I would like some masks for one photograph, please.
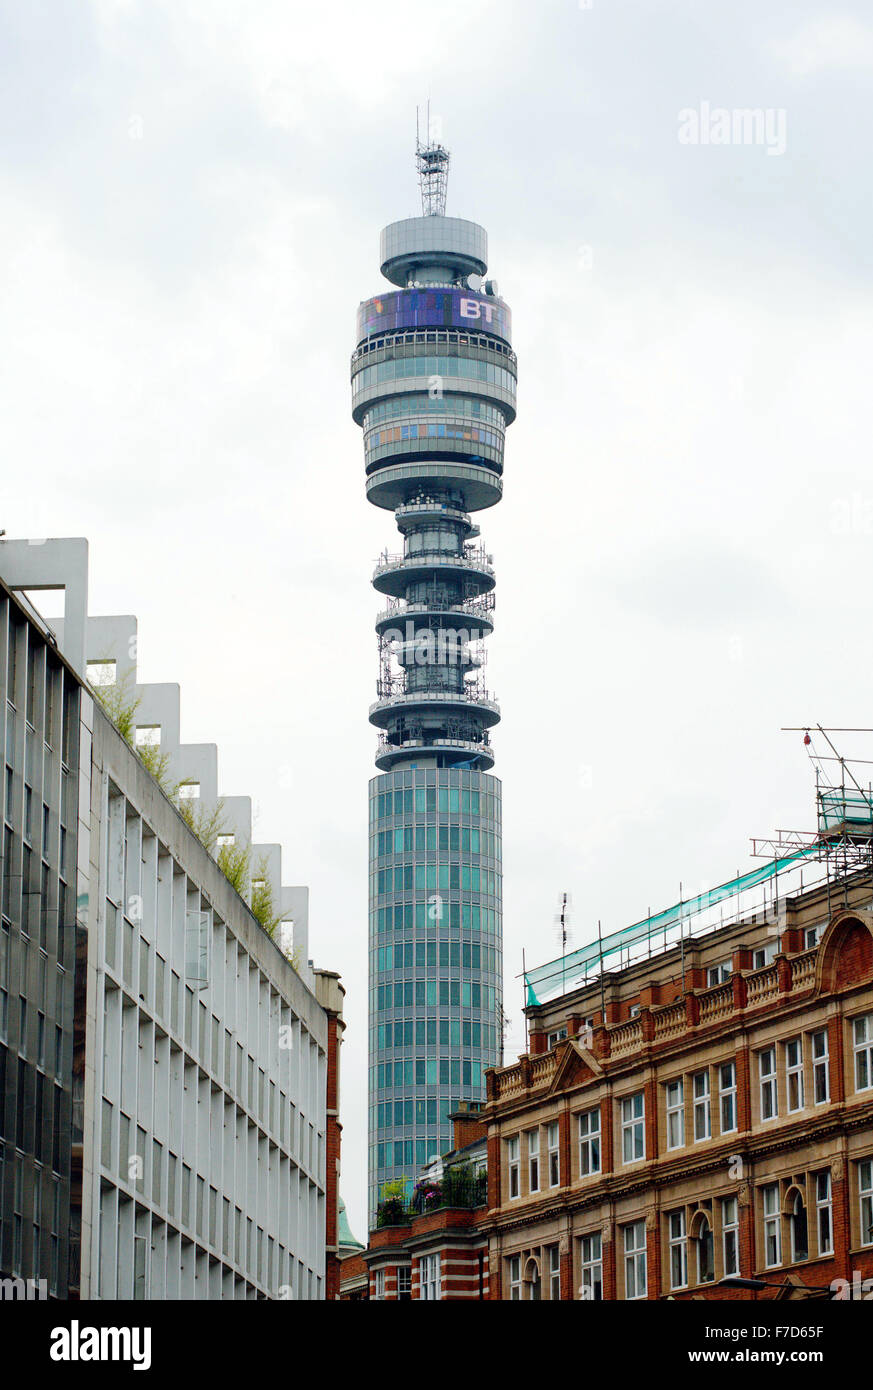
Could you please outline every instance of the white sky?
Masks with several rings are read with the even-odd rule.
[[[509,433],[504,503],[478,518],[498,569],[497,622],[486,671],[505,713],[495,739],[504,787],[505,953],[511,1058],[524,1044],[517,971],[556,955],[557,894],[573,892],[575,945],[656,909],[748,866],[748,837],[813,825],[812,783],[799,736],[779,733],[781,724],[870,724],[873,492],[869,483],[871,303],[870,101],[873,19],[864,3],[661,0],[375,0],[319,6],[282,0],[0,1],[0,447],[0,525],[11,535],[86,535],[91,541],[91,612],[138,614],[142,679],[181,681],[184,739],[219,742],[221,791],[254,797],[259,839],[283,842],[286,881],[311,884],[313,958],[342,973],[347,990],[342,1188],[356,1233],[364,1236],[366,1093],[366,790],[376,738],[365,717],[377,674],[371,563],[397,537],[392,517],[365,503],[361,434],[350,420],[348,371],[357,302],[379,291],[378,230],[418,210],[412,154],[415,105],[429,95],[453,158],[448,211],[488,227],[492,272],[513,309],[520,378],[518,421]],[[787,150],[679,143],[679,111],[700,106],[785,110]]]

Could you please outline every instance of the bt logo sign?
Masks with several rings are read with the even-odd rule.
[[[483,320],[490,325],[496,316],[497,306],[485,301],[481,301],[477,299],[463,298],[459,302],[459,310],[461,317],[473,320]]]

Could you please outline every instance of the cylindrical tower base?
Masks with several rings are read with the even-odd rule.
[[[370,1229],[376,1224],[376,1209],[386,1183],[402,1180],[409,1194],[420,1166],[453,1147],[449,1116],[461,1101],[483,1101],[485,1068],[500,1064],[502,1047],[502,823],[500,779],[471,769],[405,766],[370,781],[369,930],[369,1114],[368,1197]]]

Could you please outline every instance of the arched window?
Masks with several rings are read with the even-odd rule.
[[[710,1282],[714,1281],[714,1243],[712,1229],[709,1221],[706,1216],[702,1216],[699,1222],[697,1230],[697,1279],[699,1283]]]
[[[531,1301],[541,1301],[541,1287],[540,1272],[538,1264],[534,1258],[529,1259],[525,1268],[525,1282],[527,1286],[527,1298]]]
[[[798,1190],[794,1197],[789,1216],[791,1235],[792,1262],[805,1261],[808,1257],[808,1230],[807,1215],[802,1194]]]

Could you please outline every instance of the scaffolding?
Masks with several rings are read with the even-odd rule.
[[[794,873],[799,872],[802,892],[804,867],[812,871],[813,883],[806,886],[826,885],[829,915],[840,889],[846,894],[849,877],[862,871],[873,881],[873,786],[862,787],[851,766],[868,760],[844,758],[838,753],[828,734],[836,732],[873,733],[873,730],[827,730],[818,724],[794,732],[801,732],[815,768],[817,832],[778,830],[773,838],[752,838],[751,856],[768,862],[687,899],[680,894],[678,902],[618,931],[602,936],[599,922],[597,940],[534,969],[522,971],[526,1006],[538,1005],[546,998],[587,984],[636,960],[684,943],[685,939],[745,919],[779,924],[780,887],[783,910],[789,885],[794,888]],[[810,727],[817,730],[832,752],[818,755],[812,748]],[[823,766],[831,761],[840,764],[839,783],[833,783]],[[725,918],[723,904],[734,900],[735,909]],[[748,894],[763,890],[752,908]],[[711,911],[719,908],[717,919]]]

